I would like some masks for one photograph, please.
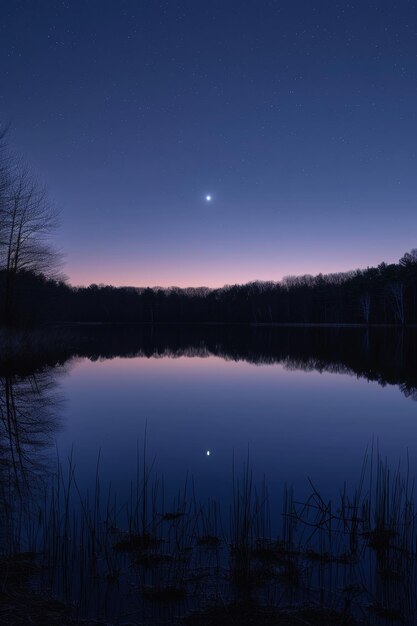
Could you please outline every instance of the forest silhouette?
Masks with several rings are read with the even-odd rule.
[[[398,264],[381,264],[377,267],[343,273],[312,276],[285,277],[281,282],[253,282],[242,285],[228,285],[218,289],[198,288],[158,288],[115,287],[95,284],[85,287],[73,287],[64,281],[49,278],[41,272],[23,269],[18,271],[10,270],[3,266],[0,272],[1,323],[18,326],[32,326],[48,323],[143,323],[147,324],[192,323],[287,324],[390,324],[402,326],[417,323],[417,249],[403,255]],[[11,271],[13,284],[13,300],[11,305],[10,289]]]

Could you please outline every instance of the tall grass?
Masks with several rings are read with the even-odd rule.
[[[169,621],[175,616],[221,603],[242,602],[274,607],[286,612],[305,606],[363,620],[370,624],[413,624],[417,616],[416,577],[416,513],[408,463],[403,474],[398,467],[393,471],[373,448],[366,454],[357,488],[351,493],[343,486],[337,499],[326,501],[311,480],[309,498],[297,501],[291,488],[284,489],[280,531],[275,535],[266,480],[259,486],[254,485],[249,455],[241,471],[232,470],[230,510],[226,515],[215,501],[199,503],[195,483],[188,477],[171,502],[167,503],[164,480],[155,473],[154,460],[149,464],[145,438],[143,449],[138,455],[136,476],[132,479],[129,500],[121,504],[111,487],[102,485],[99,455],[93,490],[81,493],[72,456],[58,470],[41,502],[4,504],[3,536],[10,534],[9,550],[11,554],[23,550],[37,553],[42,573],[38,575],[38,584],[47,585],[77,609],[79,615],[114,620],[124,617]],[[7,493],[2,492],[2,501],[7,502]]]

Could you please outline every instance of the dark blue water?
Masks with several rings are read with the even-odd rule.
[[[60,458],[65,459],[72,452],[79,484],[83,488],[93,484],[100,451],[100,479],[104,485],[110,483],[121,499],[128,498],[131,480],[135,477],[138,454],[141,462],[145,431],[148,463],[154,463],[154,473],[164,477],[166,492],[172,495],[188,480],[194,478],[198,499],[204,501],[211,496],[226,504],[231,494],[232,464],[240,471],[248,455],[256,483],[265,475],[272,499],[280,507],[283,484],[293,485],[300,498],[309,492],[308,476],[324,496],[333,497],[346,482],[354,488],[358,481],[366,448],[373,446],[395,466],[401,460],[404,465],[408,453],[413,470],[417,456],[417,404],[394,384],[382,385],[351,374],[290,369],[281,363],[261,364],[230,360],[211,355],[203,358],[199,356],[114,358],[110,360],[93,361],[83,358],[74,361],[61,382],[61,389],[67,400],[62,417],[63,428],[56,438]]]
[[[162,482],[168,499],[194,480],[195,495],[201,502],[213,497],[228,506],[231,498],[233,467],[237,474],[249,460],[256,485],[265,478],[272,500],[279,509],[284,485],[292,485],[300,499],[310,492],[309,478],[326,498],[336,497],[345,482],[353,489],[358,482],[366,450],[374,449],[394,467],[408,462],[413,476],[417,454],[417,337],[416,330],[348,328],[204,327],[167,327],[82,327],[69,331],[46,346],[45,354],[23,355],[23,359],[0,363],[2,427],[2,465],[17,479],[28,483],[40,456],[53,473],[57,450],[62,465],[71,456],[79,489],[83,492],[95,482],[98,457],[102,491],[110,484],[121,502],[129,496],[131,485],[144,461],[143,446],[147,448],[145,463]]]

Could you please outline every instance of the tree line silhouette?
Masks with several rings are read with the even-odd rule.
[[[25,326],[46,323],[193,323],[366,324],[393,324],[402,326],[417,323],[417,248],[407,252],[397,263],[342,273],[296,276],[288,276],[278,282],[253,282],[242,285],[228,285],[218,289],[198,288],[144,288],[91,285],[87,287],[71,287],[61,272],[62,258],[52,245],[51,238],[57,226],[57,212],[48,200],[45,190],[36,180],[28,167],[10,154],[5,142],[6,132],[0,133],[0,324],[7,326]]]
[[[165,324],[174,323],[313,324],[391,324],[403,326],[417,323],[417,249],[402,256],[398,264],[381,264],[377,267],[343,273],[313,276],[286,277],[281,282],[253,282],[242,285],[229,285],[218,289],[198,288],[152,288],[116,287],[94,284],[87,287],[74,287],[61,280],[49,278],[41,272],[24,268],[16,271],[3,266],[0,272],[1,322],[5,324],[30,325],[45,323],[130,323]],[[13,288],[11,299],[10,284]]]

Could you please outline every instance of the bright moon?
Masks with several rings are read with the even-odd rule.
[[[210,202],[212,200],[212,196],[210,195],[206,195],[206,196],[205,198],[207,202]]]
[[[210,456],[210,452],[211,451],[207,450],[206,455],[209,456]]]

